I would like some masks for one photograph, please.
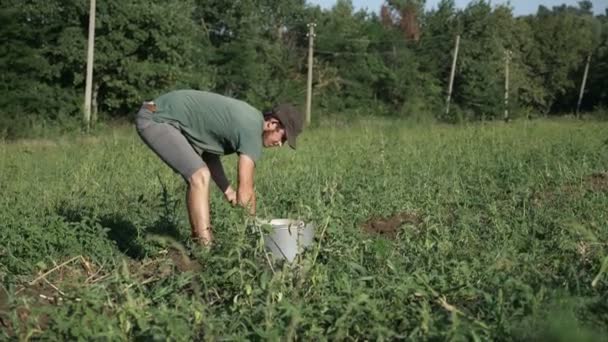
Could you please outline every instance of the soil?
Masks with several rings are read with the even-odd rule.
[[[599,191],[608,192],[608,171],[605,171],[601,172],[595,173],[589,176],[586,180],[588,185],[592,191]]]
[[[101,267],[82,258],[61,267],[32,284],[25,283],[18,289],[14,295],[22,297],[28,297],[34,299],[31,305],[39,306],[46,305],[59,305],[63,299],[61,294],[55,286],[64,289],[74,286],[85,286],[89,283],[104,279],[107,274]],[[173,248],[169,248],[164,254],[156,258],[143,261],[130,260],[128,264],[130,273],[137,279],[141,281],[152,281],[166,278],[178,272],[197,272],[202,270],[202,265],[195,260],[190,259],[185,251]],[[13,309],[17,310],[19,318],[23,321],[28,319],[30,312],[27,308],[21,306],[14,308],[9,303],[9,294],[0,284],[0,329],[5,329],[12,335],[12,328],[8,319],[8,312]],[[41,315],[38,323],[42,330],[48,324],[49,318]]]
[[[395,239],[401,226],[405,224],[410,224],[418,227],[422,222],[422,218],[418,214],[411,212],[401,212],[387,218],[371,218],[362,225],[362,230],[366,233],[374,235],[379,235],[391,239]]]
[[[16,339],[16,330],[13,326],[9,317],[9,312],[14,310],[21,323],[30,320],[31,310],[24,306],[16,306],[9,304],[9,294],[0,287],[0,292],[3,292],[0,306],[0,330],[4,330],[7,335]],[[60,297],[57,296],[57,292],[48,285],[37,282],[36,284],[24,286],[21,290],[19,296],[29,297],[34,300],[29,302],[29,307],[41,307],[45,305],[58,305]],[[50,321],[50,317],[44,313],[37,316],[36,324],[38,329],[43,330],[47,328]]]
[[[538,207],[557,199],[560,193],[565,194],[572,198],[582,197],[587,192],[608,192],[608,170],[591,174],[583,179],[583,186],[577,183],[575,184],[567,184],[563,185],[557,189],[550,189],[537,192],[532,197],[532,204]]]
[[[171,259],[173,263],[180,272],[198,272],[202,271],[202,265],[198,261],[190,259],[188,256],[181,251],[174,249],[170,249],[168,255],[170,259]]]
[[[8,320],[6,316],[8,313],[10,309],[9,302],[9,295],[7,291],[0,284],[0,329],[9,329],[10,327]]]
[[[131,260],[129,264],[129,269],[132,274],[136,275],[136,278],[142,281],[153,279],[163,279],[169,277],[177,272],[198,272],[202,270],[202,266],[198,261],[190,259],[185,250],[174,248],[168,248],[161,253],[158,257],[142,261],[135,260]]]

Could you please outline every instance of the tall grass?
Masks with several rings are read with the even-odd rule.
[[[316,244],[294,264],[268,263],[257,230],[239,210],[231,209],[213,189],[212,214],[217,243],[211,250],[198,249],[188,241],[189,229],[184,202],[185,184],[144,146],[130,129],[117,129],[93,139],[74,138],[49,144],[17,143],[0,145],[0,279],[6,291],[0,290],[0,337],[41,337],[49,339],[219,339],[485,339],[596,339],[608,334],[608,276],[600,270],[608,255],[608,173],[607,124],[597,122],[533,121],[452,126],[416,126],[394,120],[365,120],[354,123],[336,122],[304,132],[297,151],[268,149],[257,167],[258,214],[263,218],[294,217],[317,223]],[[372,218],[390,217],[400,212],[418,217],[418,221],[400,226],[395,240],[362,232],[361,225]],[[235,157],[224,158],[229,177],[235,179]]]

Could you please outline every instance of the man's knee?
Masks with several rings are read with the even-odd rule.
[[[203,188],[209,186],[211,180],[211,176],[209,168],[205,166],[203,166],[194,173],[188,180],[190,186]]]

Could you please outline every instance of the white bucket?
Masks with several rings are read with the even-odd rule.
[[[311,223],[306,224],[302,221],[286,219],[272,219],[269,223],[272,227],[272,233],[264,235],[264,240],[265,246],[273,255],[276,259],[285,259],[290,262],[294,260],[297,254],[302,252],[305,248],[313,243],[314,233],[314,227]]]

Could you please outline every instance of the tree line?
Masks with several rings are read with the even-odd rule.
[[[577,6],[539,7],[536,14],[516,17],[508,5],[494,6],[484,0],[473,1],[465,9],[457,9],[453,0],[442,0],[434,10],[424,11],[424,0],[387,0],[377,12],[355,11],[350,0],[340,0],[330,9],[322,9],[303,0],[98,0],[97,5],[93,98],[93,110],[102,118],[125,117],[133,113],[141,102],[171,89],[192,88],[210,90],[245,100],[263,109],[278,101],[290,101],[301,105],[305,102],[308,46],[307,23],[317,23],[314,43],[313,108],[315,113],[352,113],[406,117],[431,117],[448,122],[500,118],[505,106],[503,101],[506,51],[510,51],[510,109],[514,116],[554,115],[572,112],[576,105],[586,59],[590,57],[590,72],[581,108],[587,112],[608,106],[608,14],[594,15],[591,1],[580,1]],[[81,117],[84,91],[89,0],[0,0],[0,69],[0,131],[8,135],[36,122],[58,122]],[[450,113],[446,115],[444,110],[455,38],[458,34],[461,38]]]

